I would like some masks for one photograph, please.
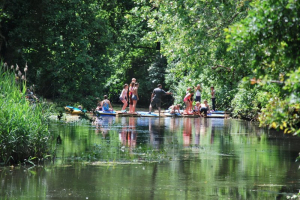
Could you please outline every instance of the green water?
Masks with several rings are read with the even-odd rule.
[[[295,163],[295,159],[300,151],[300,139],[288,137],[280,133],[274,133],[258,128],[257,124],[249,122],[229,119],[155,118],[126,118],[104,117],[94,122],[80,121],[67,123],[63,122],[52,122],[51,130],[55,137],[60,134],[62,141],[59,145],[55,139],[52,145],[56,152],[56,158],[52,161],[34,166],[30,164],[0,168],[1,183],[0,199],[163,199],[286,199],[287,195],[298,193],[300,185],[299,163]]]

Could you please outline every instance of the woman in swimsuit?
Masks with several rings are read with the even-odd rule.
[[[104,111],[112,111],[113,109],[110,102],[107,98],[107,95],[104,95],[104,99],[101,103],[102,109]]]
[[[132,113],[136,112],[135,111],[136,106],[138,99],[139,101],[138,92],[138,88],[139,84],[137,83],[136,82],[132,92],[132,101],[133,99]]]
[[[185,108],[184,114],[191,114],[191,107],[190,103],[192,95],[192,93],[188,92],[184,98],[185,106],[186,104],[186,110]]]
[[[128,84],[125,84],[123,87],[123,89],[120,95],[120,97],[119,97],[123,104],[122,111],[122,112],[126,112],[126,108],[128,104],[127,102],[128,96]]]
[[[132,113],[133,101],[132,97],[134,85],[136,83],[132,82],[131,83],[129,87],[129,113]]]

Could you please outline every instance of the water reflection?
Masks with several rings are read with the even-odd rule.
[[[126,118],[122,118],[121,125],[122,127],[120,132],[119,135],[120,140],[123,146],[131,147],[131,149],[134,149],[136,145],[137,134],[136,127],[136,121],[134,117],[130,117],[127,124]]]
[[[150,141],[150,145],[151,145],[153,149],[159,149],[163,148],[164,140],[164,122],[162,119],[158,118],[149,118],[148,121]]]
[[[114,118],[109,116],[104,116],[100,118],[96,118],[96,119],[93,123],[94,126],[95,124],[95,131],[96,135],[101,134],[104,138],[106,137],[108,133],[111,128],[111,127],[114,122]]]
[[[183,143],[185,147],[189,146],[191,144],[192,136],[192,126],[191,122],[192,118],[184,118],[184,122],[183,137]]]
[[[0,194],[0,199],[160,199],[284,199],[286,193],[297,193],[300,183],[300,176],[297,169],[299,164],[294,162],[294,158],[300,150],[300,139],[278,138],[278,135],[271,134],[260,128],[255,124],[243,121],[218,119],[188,118],[151,118],[103,117],[93,123],[83,122],[68,124],[52,123],[51,128],[54,135],[61,135],[62,143],[58,146],[54,140],[57,150],[57,157],[54,163],[39,167],[19,166],[12,168],[0,168],[1,187]]]
[[[201,121],[203,121],[199,118],[197,118],[194,120],[195,136],[195,142],[194,142],[196,147],[199,147],[200,146],[200,142],[201,126]]]

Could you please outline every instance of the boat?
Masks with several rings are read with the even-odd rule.
[[[84,114],[88,111],[87,110],[83,110],[75,107],[69,106],[65,106],[65,108],[64,106],[65,110],[71,114],[77,115],[80,114]]]

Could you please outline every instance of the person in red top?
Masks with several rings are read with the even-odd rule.
[[[131,82],[129,89],[129,113],[133,113],[133,101],[132,97],[135,83],[133,82]]]
[[[184,101],[186,105],[186,110],[185,108],[184,114],[193,114],[192,109],[192,103],[193,93],[189,92],[188,92],[184,98]]]

